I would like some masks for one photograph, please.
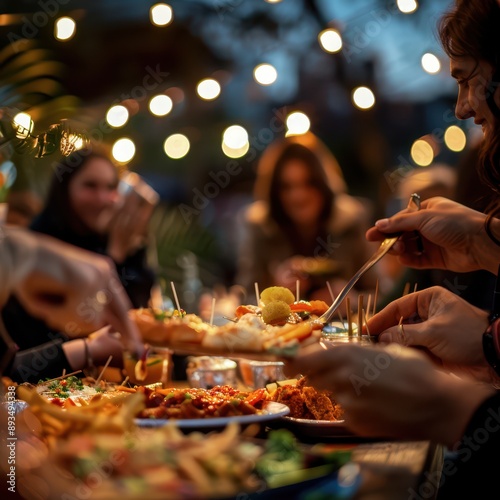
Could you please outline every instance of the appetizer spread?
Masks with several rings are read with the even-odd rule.
[[[295,356],[299,346],[318,341],[322,326],[313,321],[329,308],[324,301],[294,301],[294,297],[289,289],[281,287],[269,287],[262,292],[259,306],[243,305],[236,309],[234,319],[223,326],[211,326],[195,315],[176,310],[169,312],[153,309],[137,309],[130,311],[130,316],[137,325],[145,341],[155,345],[163,345],[179,350],[185,349],[192,351],[196,348],[199,352],[242,353],[266,353],[284,356]]]

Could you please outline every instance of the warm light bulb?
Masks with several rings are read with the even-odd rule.
[[[353,91],[352,98],[355,105],[359,108],[365,110],[371,108],[375,103],[375,97],[372,91],[367,87],[358,87]]]
[[[166,139],[164,143],[164,150],[167,156],[173,159],[178,159],[182,158],[188,154],[190,148],[190,144],[189,140],[185,135],[181,134],[173,134]]]
[[[254,78],[259,84],[264,85],[270,85],[275,82],[278,76],[277,70],[270,64],[265,63],[259,65],[254,68]]]
[[[127,163],[134,157],[136,149],[134,143],[131,139],[127,138],[121,138],[115,142],[112,148],[112,155],[115,160],[121,163]]]
[[[173,11],[171,6],[163,3],[159,3],[151,7],[150,12],[150,19],[153,24],[157,26],[165,26],[171,23],[173,19]]]
[[[149,108],[152,114],[159,116],[163,116],[167,115],[171,111],[173,107],[173,103],[171,98],[164,94],[160,94],[152,98],[149,103]]]
[[[76,29],[76,24],[74,19],[65,16],[60,18],[56,20],[55,25],[54,34],[55,38],[61,41],[66,41],[70,39],[74,36]]]
[[[20,112],[14,116],[12,123],[13,127],[15,131],[16,138],[21,139],[26,139],[33,130],[34,124],[30,115],[24,112]]]
[[[110,107],[106,115],[106,120],[110,126],[115,127],[113,128],[118,128],[126,124],[128,120],[129,116],[129,111],[125,106],[121,105],[115,105]]]
[[[459,126],[453,125],[446,129],[444,137],[444,141],[446,145],[451,151],[458,152],[462,151],[465,148],[467,140],[466,136],[463,130]]]
[[[223,136],[223,142],[229,149],[237,150],[244,147],[249,140],[247,131],[241,126],[237,125],[234,125],[229,127],[224,131]]]
[[[310,121],[306,114],[302,112],[294,112],[287,116],[286,122],[287,130],[286,136],[295,135],[300,135],[304,134],[309,131],[310,127]]]
[[[341,50],[343,44],[342,39],[340,34],[337,30],[333,29],[326,29],[319,34],[318,38],[321,46],[324,50],[328,52],[333,53],[337,52]]]
[[[397,0],[397,5],[399,9],[402,13],[409,14],[415,12],[418,7],[418,3],[414,0]]]
[[[198,83],[197,88],[197,92],[199,96],[203,99],[208,100],[213,100],[219,96],[221,91],[221,87],[219,83],[213,79],[209,78],[203,80]]]
[[[427,53],[422,56],[421,63],[423,68],[427,73],[431,74],[435,74],[439,72],[441,68],[441,64],[438,57],[431,53]]]
[[[411,148],[411,156],[414,162],[418,165],[424,167],[430,165],[434,159],[434,152],[432,147],[426,140],[420,139],[414,142]]]

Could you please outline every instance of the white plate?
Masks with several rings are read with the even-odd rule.
[[[280,403],[272,402],[265,402],[261,413],[247,415],[220,417],[197,419],[154,419],[136,418],[135,423],[140,427],[161,427],[167,424],[172,423],[183,429],[217,428],[225,426],[232,422],[236,422],[243,425],[254,423],[260,423],[265,422],[283,417],[289,414],[290,410],[287,406]]]
[[[351,436],[355,435],[346,427],[344,420],[331,421],[329,420],[316,420],[295,418],[286,416],[279,421],[284,425],[284,426],[305,436],[312,437],[334,437]]]

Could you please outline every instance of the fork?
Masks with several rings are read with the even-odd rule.
[[[315,321],[324,324],[329,323],[336,311],[353,287],[361,277],[387,253],[403,233],[398,233],[384,239],[375,253],[370,258],[356,273],[346,284],[327,311]],[[417,193],[412,193],[407,208],[408,211],[418,211],[420,208],[420,197]]]

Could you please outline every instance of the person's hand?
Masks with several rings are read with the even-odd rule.
[[[300,292],[305,294],[311,288],[311,283],[309,275],[305,272],[303,262],[304,262],[304,258],[300,256],[295,256],[278,263],[274,263],[271,265],[269,270],[273,280],[273,285],[288,288],[295,292],[297,281],[299,282]]]
[[[123,204],[114,206],[113,211],[109,219],[106,230],[109,236],[108,241],[107,253],[112,257],[115,262],[120,263],[124,261],[127,256],[131,254],[143,245],[147,236],[147,228],[155,206],[147,201],[132,190],[123,200]]]
[[[124,347],[119,334],[115,332],[111,332],[109,327],[105,327],[88,336],[87,344],[88,343],[89,354],[95,366],[101,366],[105,364],[110,356],[112,356],[110,366],[123,367],[123,355]]]
[[[414,212],[402,211],[390,218],[377,221],[374,227],[368,230],[366,234],[367,239],[371,241],[380,241],[392,233],[404,233],[391,251],[399,256],[400,262],[404,265],[415,268],[436,268],[462,272],[484,269],[496,273],[498,264],[500,260],[500,248],[490,241],[484,228],[484,223],[486,215],[444,198],[436,197],[422,202],[420,210]],[[415,230],[420,234],[423,244],[423,252],[417,252]],[[496,225],[498,220],[494,219]]]
[[[458,374],[465,373],[485,382],[498,382],[484,356],[482,345],[482,335],[488,327],[488,313],[473,306],[446,289],[439,287],[432,287],[419,292],[409,294],[398,299],[388,305],[384,309],[368,320],[367,326],[371,335],[379,335],[379,342],[395,342],[406,346],[421,347],[430,352],[433,357],[442,363],[443,367]],[[400,318],[404,318],[402,328],[398,326]]]
[[[430,439],[449,445],[453,444],[461,437],[470,418],[481,402],[494,392],[491,388],[441,372],[420,352],[393,344],[384,348],[380,346],[364,347],[354,344],[346,344],[324,349],[317,345],[304,350],[294,361],[287,363],[286,371],[289,375],[301,373],[308,377],[308,383],[318,388],[331,390],[335,398],[344,408],[346,425],[361,436],[390,437],[412,439]]]
[[[144,349],[138,330],[130,320],[128,314],[131,304],[121,284],[113,263],[109,259],[64,243],[46,236],[15,229],[3,228],[2,265],[12,273],[2,283],[3,287],[16,295],[29,312],[45,321],[49,326],[63,331],[70,336],[77,336],[94,331],[103,326],[109,324],[120,333],[125,347],[140,356]]]

